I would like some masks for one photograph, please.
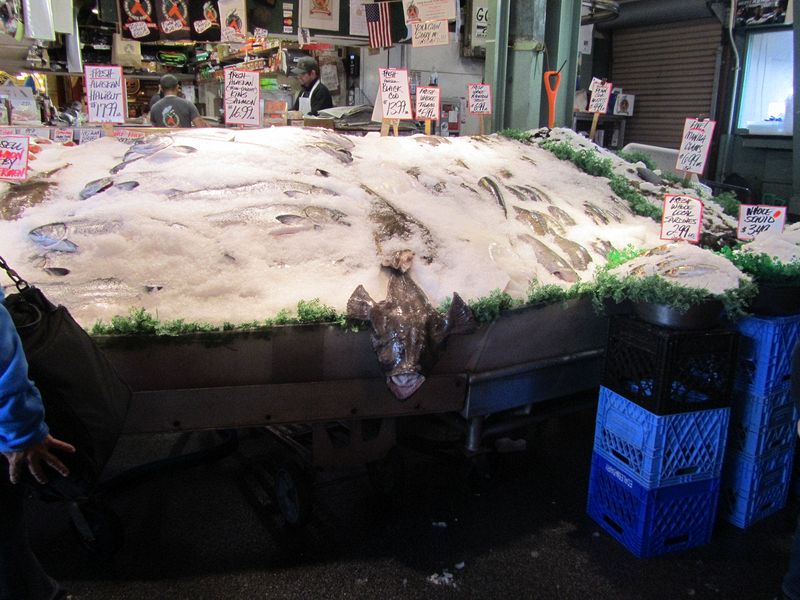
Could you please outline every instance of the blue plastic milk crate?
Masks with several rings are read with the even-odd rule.
[[[741,320],[736,324],[740,335],[735,388],[757,395],[767,395],[776,389],[788,384],[790,379],[792,352],[800,334],[800,314],[783,317],[749,317]]]
[[[593,453],[587,512],[599,525],[637,557],[645,558],[704,545],[710,541],[714,523],[719,490],[719,479],[711,479],[651,489],[647,489],[597,453]]]
[[[731,425],[728,437],[728,450],[741,453],[752,460],[757,460],[778,449],[784,449],[793,444],[797,433],[796,425],[797,413],[794,403],[791,398],[788,387],[784,386],[781,390],[764,397],[749,395],[735,400],[732,409]]]
[[[613,464],[619,467],[644,487],[651,488],[720,477],[723,463],[729,422],[729,409],[723,408],[660,416],[653,414],[609,389],[601,386],[596,421],[594,451]]]
[[[791,481],[794,445],[789,448],[776,450],[758,460],[752,460],[742,454],[733,452],[728,455],[723,472],[719,511],[721,518],[740,528],[746,528],[758,521],[776,512],[785,506]]]

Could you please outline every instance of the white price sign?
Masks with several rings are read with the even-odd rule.
[[[440,88],[433,86],[418,86],[416,96],[416,108],[415,106],[416,118],[419,120],[439,120],[440,110]]]
[[[785,206],[758,205],[752,205],[742,204],[740,206],[737,233],[737,238],[743,240],[751,240],[765,232],[773,232],[782,233],[785,225],[787,210]]]
[[[488,115],[492,114],[492,107],[491,84],[468,84],[468,113],[475,115]]]
[[[682,140],[676,165],[677,170],[701,174],[703,173],[709,150],[716,122],[706,119],[702,120],[686,118]]]
[[[89,122],[96,123],[124,123],[126,115],[127,102],[122,70],[121,66],[108,66],[86,65],[84,71]]]
[[[4,136],[0,138],[0,179],[11,180],[23,180],[27,178],[28,149],[29,145],[29,137],[25,136]]]
[[[612,83],[601,84],[601,83],[596,85],[592,93],[589,104],[588,112],[593,113],[600,113],[605,114],[607,111],[613,85]]]
[[[412,24],[412,47],[423,47],[449,44],[448,20],[433,21],[421,22]]]
[[[230,68],[225,70],[224,88],[225,114],[226,123],[233,124],[256,126],[260,126],[259,95],[259,73],[255,71],[247,71]]]
[[[688,196],[666,194],[664,202],[661,232],[661,239],[670,240],[683,240],[693,243],[699,243],[700,239],[702,223],[703,205],[701,200]]]
[[[380,91],[382,106],[382,119],[401,119],[408,120],[413,119],[411,112],[411,104],[408,71],[405,69],[379,68]]]

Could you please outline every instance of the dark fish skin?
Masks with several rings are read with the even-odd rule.
[[[514,205],[517,220],[530,226],[536,235],[543,236],[550,233],[555,234],[564,234],[565,230],[556,222],[543,213],[533,210],[527,210]]]
[[[421,258],[431,264],[438,254],[438,245],[435,241],[429,229],[423,224],[411,216],[401,211],[368,187],[362,184],[362,188],[374,198],[368,218],[377,226],[373,233],[373,239],[376,245],[378,255],[383,255],[383,243],[393,239],[398,239],[406,241],[412,238],[415,233],[419,234],[428,252]]]
[[[89,198],[106,190],[111,187],[114,183],[113,179],[109,177],[105,177],[100,179],[89,182],[79,194],[79,197],[84,200]]]
[[[553,204],[553,202],[547,194],[541,190],[530,185],[521,185],[518,187],[528,193],[530,200],[537,202],[545,202],[549,204]]]
[[[329,172],[322,169],[317,168],[315,171],[315,173],[323,177],[327,177],[326,178],[330,176],[330,174]]]
[[[0,219],[7,220],[15,220],[20,217],[27,208],[37,205],[45,200],[50,189],[56,185],[56,181],[50,177],[69,165],[65,165],[49,171],[41,173],[19,183],[11,182],[10,188],[0,198]]]
[[[565,260],[558,255],[542,242],[533,237],[528,234],[521,234],[517,238],[531,246],[536,254],[538,260],[551,274],[568,283],[576,283],[579,279],[577,273],[573,270]]]
[[[619,223],[623,220],[620,216],[610,211],[602,209],[588,202],[584,202],[584,213],[593,220],[595,224],[602,225],[607,225],[613,220]]]
[[[588,251],[579,244],[569,239],[556,235],[554,235],[554,241],[566,254],[570,263],[574,269],[581,271],[586,270],[592,261],[592,258]]]
[[[417,143],[429,145],[433,146],[437,146],[441,144],[451,144],[450,140],[444,137],[423,135],[418,135],[413,138]]]
[[[568,213],[562,209],[556,206],[550,205],[552,206],[548,206],[548,211],[553,218],[561,225],[565,227],[575,225],[576,223],[572,217]]]
[[[389,275],[386,299],[376,303],[362,285],[357,286],[347,303],[347,317],[370,322],[372,331],[371,341],[390,390],[402,402],[417,391],[441,355],[447,337],[452,334],[469,332],[475,329],[475,320],[470,309],[458,294],[454,294],[452,303],[447,315],[442,315],[431,305],[426,296],[407,272],[413,252],[405,250],[398,253],[388,264],[396,264],[397,268],[388,267]]]
[[[278,215],[276,218],[280,223],[288,225],[298,224],[303,222],[307,219],[305,217],[297,215],[293,215]]]
[[[344,164],[350,164],[354,161],[351,153],[348,149],[330,143],[320,142],[309,145],[322,151]]]
[[[526,195],[522,192],[518,186],[509,185],[504,186],[520,201],[527,201],[528,199]]]
[[[68,275],[70,272],[70,270],[66,268],[56,267],[45,267],[44,270],[48,275],[60,277]]]
[[[489,191],[502,209],[506,218],[508,218],[508,213],[506,204],[501,191],[497,183],[490,177],[484,176],[478,181],[478,185]]]
[[[594,251],[599,255],[605,258],[607,258],[609,252],[613,249],[613,245],[609,242],[604,240],[597,239],[593,241],[592,240],[591,245]]]
[[[114,187],[122,190],[127,191],[134,189],[140,185],[139,182],[131,180],[132,181],[127,181],[114,184]]]

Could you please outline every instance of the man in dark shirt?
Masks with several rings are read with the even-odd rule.
[[[319,65],[313,57],[305,56],[299,59],[296,66],[291,69],[291,73],[297,76],[303,88],[294,105],[294,110],[299,110],[305,115],[318,116],[319,111],[334,107],[330,92],[326,86],[319,79]]]
[[[178,96],[179,83],[175,75],[167,74],[160,79],[160,87],[164,97],[152,105],[150,112],[150,119],[153,125],[160,127],[176,128],[199,127],[204,127],[208,126],[192,102]]]

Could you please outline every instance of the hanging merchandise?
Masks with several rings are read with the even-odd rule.
[[[23,10],[25,26],[25,36],[33,39],[55,41],[55,32],[52,12],[49,0],[23,0]]]
[[[246,4],[245,0],[219,0],[218,3],[220,15],[221,29],[221,41],[241,43],[245,41],[247,29],[246,14]]]
[[[142,42],[150,42],[159,40],[160,36],[155,3],[161,0],[119,0],[119,6],[120,22],[123,36]]]
[[[189,6],[189,19],[191,30],[191,39],[194,41],[202,41],[211,42],[220,41],[221,32],[220,23],[220,14],[217,2],[216,0],[203,0],[199,1],[191,2]]]
[[[179,41],[187,41],[190,39],[189,0],[156,0],[156,11],[162,40]]]

